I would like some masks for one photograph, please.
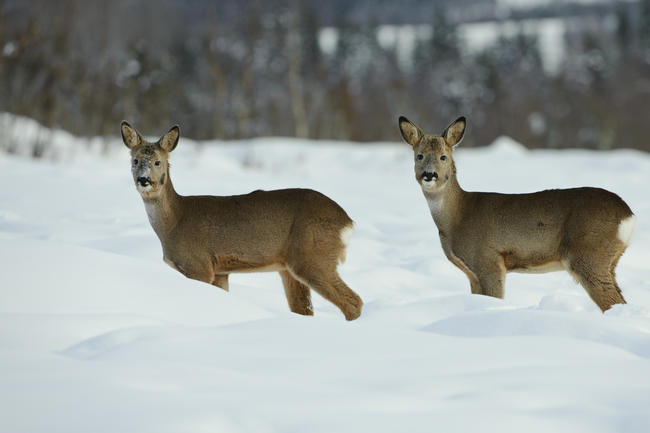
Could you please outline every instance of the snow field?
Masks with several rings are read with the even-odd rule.
[[[602,314],[567,273],[507,276],[505,301],[470,294],[468,279],[445,258],[425,201],[413,178],[411,149],[404,143],[366,145],[273,138],[234,143],[207,142],[202,146],[183,138],[171,156],[173,183],[180,194],[238,194],[261,188],[307,187],[317,189],[337,201],[356,222],[345,263],[339,269],[344,281],[364,299],[364,314],[349,324],[335,307],[314,294],[315,317],[302,317],[289,312],[277,274],[232,274],[230,293],[184,277],[163,263],[160,246],[130,177],[128,150],[114,139],[103,158],[81,138],[59,139],[60,162],[0,156],[0,429],[5,432],[431,432],[500,431],[645,432],[650,422],[650,283],[649,156],[640,152],[530,151],[504,137],[485,149],[458,149],[455,154],[461,186],[469,190],[516,192],[587,185],[608,188],[622,196],[638,216],[636,233],[616,272],[627,303]]]

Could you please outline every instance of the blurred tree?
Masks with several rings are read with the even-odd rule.
[[[294,135],[299,138],[305,138],[309,137],[309,126],[305,104],[305,100],[303,88],[304,75],[302,69],[304,62],[303,57],[305,54],[303,47],[305,43],[303,39],[304,33],[302,22],[304,16],[300,9],[300,2],[294,1],[292,7],[287,14],[288,28],[286,40],[286,56],[288,60],[288,82],[292,112],[293,113]]]
[[[433,13],[432,33],[430,43],[432,53],[437,61],[453,61],[458,60],[460,56],[459,41],[458,35],[456,29],[456,25],[452,23],[447,15],[446,10],[439,5],[435,5]]]
[[[629,49],[632,41],[632,34],[631,29],[630,20],[627,9],[623,6],[619,5],[616,12],[616,18],[617,22],[616,31],[617,41],[621,49],[625,51]]]
[[[650,0],[640,0],[639,27],[639,33],[640,45],[642,49],[647,51],[650,47]]]
[[[542,11],[564,27],[562,45],[550,46],[537,20],[540,10],[520,11],[507,22],[496,21],[492,3],[412,0],[403,3],[296,0],[247,1],[117,0],[109,3],[102,0],[0,0],[0,110],[34,117],[46,126],[65,128],[78,135],[115,135],[120,121],[126,117],[146,133],[158,134],[174,123],[181,123],[183,135],[198,138],[243,138],[261,135],[279,135],[371,141],[400,139],[393,121],[402,113],[429,125],[442,127],[459,114],[469,115],[473,133],[464,144],[488,143],[498,135],[508,134],[530,146],[576,146],[601,148],[621,145],[648,149],[642,128],[650,114],[650,0],[584,5],[574,9],[551,4]],[[503,35],[477,52],[465,38],[475,24]],[[546,70],[539,44],[545,49],[564,54],[555,71]],[[34,155],[39,155],[47,137],[34,144]],[[388,29],[389,39],[379,41],[380,29]],[[617,28],[608,25],[610,16],[616,16]],[[513,33],[510,26],[519,21],[521,30]],[[334,41],[335,50],[322,50]]]

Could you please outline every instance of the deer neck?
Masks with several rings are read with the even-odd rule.
[[[179,221],[181,208],[180,203],[181,196],[177,194],[173,186],[168,170],[166,176],[166,180],[160,194],[154,198],[143,198],[147,215],[152,227],[160,239],[162,240],[165,234],[170,232],[176,225]]]
[[[460,219],[460,214],[462,211],[463,200],[466,193],[460,186],[457,181],[455,173],[448,180],[442,191],[430,192],[424,192],[430,211],[436,225],[441,233],[447,235],[452,231],[454,227]]]

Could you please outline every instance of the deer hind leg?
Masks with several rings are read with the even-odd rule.
[[[616,254],[613,259],[609,268],[609,272],[611,277],[611,281],[612,281],[617,291],[621,296],[622,300],[622,303],[626,303],[622,295],[622,292],[616,280],[616,276],[615,269],[617,265],[620,258],[625,250],[625,248],[621,248]]]
[[[300,282],[311,288],[338,307],[342,312],[347,320],[353,320],[359,317],[361,313],[363,303],[360,297],[345,284],[338,274],[335,268],[331,269],[323,269],[322,267],[306,265],[308,266],[289,267],[288,269],[292,276]]]
[[[618,248],[611,261],[609,268],[610,273],[615,284],[616,284],[615,275],[616,277],[615,269],[621,257],[625,251],[627,247],[623,244],[622,246]]]
[[[313,315],[313,309],[310,290],[308,287],[292,277],[288,271],[281,271],[279,273],[282,279],[287,300],[291,311],[298,314],[305,315]]]
[[[567,268],[574,277],[583,287],[587,292],[590,297],[599,307],[603,312],[609,309],[613,304],[625,304],[626,302],[622,295],[621,291],[616,282],[613,270],[615,270],[611,264],[617,261],[618,257],[614,257],[610,263],[602,263],[603,260],[591,257],[582,256],[570,259]]]
[[[337,271],[338,262],[344,259],[346,245],[351,231],[349,224],[342,228],[333,229],[329,226],[316,225],[309,227],[301,227],[294,232],[293,243],[295,247],[291,249],[287,258],[287,270],[293,278],[315,291],[339,308],[347,320],[354,320],[361,315],[363,300],[344,283]]]

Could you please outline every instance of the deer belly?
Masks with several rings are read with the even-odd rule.
[[[236,254],[218,254],[214,256],[212,261],[215,273],[235,273],[258,272],[266,272],[279,271],[285,269],[285,265],[278,263],[270,262],[261,258],[244,257]]]
[[[508,270],[509,272],[524,273],[543,273],[561,271],[565,270],[564,266],[561,262],[558,261],[554,262],[549,262],[542,265],[534,266],[523,268],[517,268]]]
[[[539,255],[524,256],[512,251],[504,251],[502,255],[505,267],[507,272],[528,273],[544,273],[564,270],[565,269],[562,263],[558,257]]]

